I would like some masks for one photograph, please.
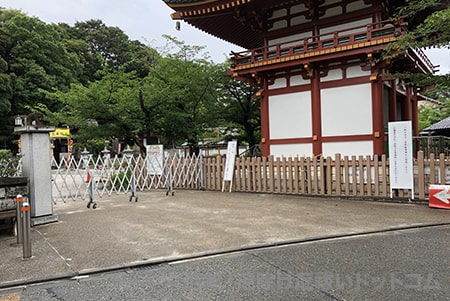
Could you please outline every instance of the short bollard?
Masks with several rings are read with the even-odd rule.
[[[30,208],[30,204],[26,201],[24,201],[22,206],[23,222],[23,257],[24,259],[28,259],[32,257],[31,246],[31,221]]]
[[[23,196],[19,194],[16,197],[15,202],[16,200],[16,216],[17,244],[21,244],[23,241],[23,221],[22,208]]]

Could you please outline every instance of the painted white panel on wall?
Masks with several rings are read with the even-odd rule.
[[[280,95],[270,96],[268,101],[269,109],[269,124],[270,138],[273,139],[296,138],[312,137],[312,124],[311,101],[311,94],[309,90],[304,92],[292,93]]]
[[[363,76],[370,76],[371,73],[370,70],[365,71],[360,69],[362,68],[359,66],[351,66],[346,69],[346,76],[347,78],[351,78]]]
[[[271,145],[270,148],[270,155],[272,155],[276,158],[277,157],[292,157],[303,156],[308,157],[312,156],[313,153],[312,148],[312,144],[308,143],[303,143],[305,144],[281,144]]]
[[[341,33],[341,35],[350,34],[358,32],[365,31],[364,28],[360,28],[363,26],[372,22],[372,18],[367,18],[361,20],[350,22],[344,23],[339,25],[328,27],[327,27],[320,29],[320,34],[333,33],[331,32],[340,31],[348,28],[359,27],[361,27],[356,29],[346,31]]]
[[[356,135],[367,134],[372,134],[372,107],[371,84],[361,84],[350,86],[340,87],[325,89],[321,89],[321,98],[322,136],[328,136]]]
[[[321,82],[329,81],[334,80],[339,80],[343,78],[342,71],[342,69],[333,69],[328,72],[327,76],[321,78]]]
[[[349,142],[330,142],[322,144],[322,148],[323,156],[329,156],[334,157],[336,153],[340,153],[342,156],[363,155],[373,155],[373,141],[351,141]]]
[[[342,14],[342,7],[338,6],[340,7],[334,7],[327,9],[324,16],[320,18],[322,19],[334,16],[337,16]]]
[[[286,28],[288,27],[288,24],[286,20],[282,20],[274,22],[273,26],[267,31],[273,31]]]
[[[295,14],[307,11],[307,9],[305,5],[305,4],[301,3],[303,4],[296,5],[291,7],[290,12],[292,14],[290,15]]]
[[[281,9],[277,10],[274,10],[271,17],[267,19],[270,20],[282,17],[287,16],[287,9]]]
[[[291,27],[292,26],[303,24],[308,22],[308,21],[304,15],[299,15],[299,16],[291,18],[290,23]]]
[[[270,90],[280,88],[284,88],[288,85],[287,84],[286,78],[278,78],[276,79],[275,79],[274,83],[268,87],[269,89]]]
[[[329,6],[331,4],[338,3],[342,0],[325,0],[323,4],[319,6],[321,6],[321,7],[325,6]]]
[[[369,7],[372,5],[370,4],[365,4],[363,0],[355,2],[353,2],[349,3],[346,8],[346,11],[349,12],[355,11],[358,10]]]
[[[299,40],[301,39],[310,37],[312,34],[312,32],[304,32],[299,34],[291,35],[287,36],[271,40],[269,40],[268,44],[269,46],[277,44],[286,43],[281,46],[286,47],[302,44],[298,41],[289,43],[288,42],[295,40]]]
[[[296,86],[301,85],[310,84],[310,79],[305,80],[301,75],[296,75],[291,77],[290,78],[290,86]]]

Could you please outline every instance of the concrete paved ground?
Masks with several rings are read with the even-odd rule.
[[[0,259],[1,263],[0,288],[38,281],[48,278],[77,275],[105,269],[156,262],[257,246],[266,246],[291,241],[298,241],[330,236],[361,233],[421,225],[442,224],[450,223],[450,210],[432,209],[425,205],[300,197],[289,195],[200,191],[176,191],[174,196],[166,196],[165,191],[137,192],[138,202],[129,202],[130,195],[113,195],[97,199],[98,208],[94,210],[86,207],[87,201],[59,203],[54,206],[55,213],[59,215],[59,222],[33,227],[32,232],[32,259],[22,260],[22,246],[15,246],[16,238],[12,236],[0,236]]]

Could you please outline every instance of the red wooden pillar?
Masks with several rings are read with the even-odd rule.
[[[408,121],[412,120],[412,100],[411,89],[412,88],[408,87],[406,89],[406,98],[403,107],[403,119],[404,121]]]
[[[384,124],[383,93],[383,86],[381,81],[378,78],[371,81],[372,93],[372,107],[373,129],[373,149],[375,155],[382,155],[384,152]]]
[[[390,81],[391,87],[389,91],[389,121],[396,121],[397,119],[397,98],[396,87],[396,83],[395,79]]]
[[[269,96],[267,94],[269,93],[263,93],[260,98],[260,102],[261,124],[261,145],[262,157],[266,157],[270,155],[270,142],[269,119],[269,108],[268,100]],[[264,86],[264,91],[267,91],[267,81],[265,81]]]
[[[413,136],[418,136],[419,134],[418,114],[418,100],[417,89],[414,88],[414,93],[411,100],[412,108],[412,122],[413,132]]]
[[[312,106],[311,104],[312,112],[312,119],[313,151],[313,155],[317,156],[322,154],[322,136],[321,107],[320,84],[320,74],[318,70],[314,67],[313,74],[311,81],[311,96]]]

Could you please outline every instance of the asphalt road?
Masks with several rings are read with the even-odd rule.
[[[343,238],[322,240],[276,247],[256,249],[158,265],[130,268],[102,274],[94,274],[77,278],[37,284],[0,291],[0,300],[78,300],[293,300],[450,300],[450,226],[422,227],[408,230],[392,231],[377,234],[348,236]]]

